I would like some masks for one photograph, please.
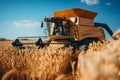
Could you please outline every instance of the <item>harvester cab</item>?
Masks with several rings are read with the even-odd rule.
[[[39,48],[42,48],[46,46],[46,45],[49,46],[51,44],[64,44],[65,46],[69,46],[69,45],[73,46],[74,51],[76,49],[86,50],[88,47],[89,43],[92,43],[93,41],[97,42],[98,41],[105,40],[105,34],[103,28],[107,30],[110,35],[112,36],[113,33],[107,24],[103,23],[95,23],[94,20],[95,16],[96,18],[97,13],[86,10],[81,9],[77,8],[73,8],[75,9],[71,9],[59,11],[53,13],[54,15],[54,17],[48,17],[50,18],[45,17],[44,20],[46,23],[47,29],[48,33],[47,40],[46,42],[42,41],[41,37],[40,36],[38,41],[34,43],[37,46],[39,46]],[[21,43],[17,38],[16,41],[12,43],[14,47],[15,46],[20,48],[22,45],[23,47],[23,43]],[[42,26],[40,27],[43,27],[43,23]]]
[[[44,19],[47,25],[48,34],[49,38],[51,36],[69,36],[70,34],[70,27],[69,20],[65,20],[65,18],[63,17],[49,17],[51,18],[46,18]]]

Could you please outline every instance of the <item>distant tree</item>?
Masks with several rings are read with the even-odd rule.
[[[0,38],[0,41],[8,41],[8,39],[4,38]]]

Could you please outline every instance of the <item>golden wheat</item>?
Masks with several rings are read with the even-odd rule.
[[[120,29],[116,31],[112,36],[115,38],[120,39]]]
[[[63,49],[57,48],[56,46],[52,46],[46,47],[42,49],[37,49],[37,47],[33,46],[32,48],[30,47],[25,48],[27,49],[21,50],[11,46],[11,42],[0,42],[0,79],[5,80],[119,80],[120,78],[120,41],[118,40],[112,41],[114,40],[110,40],[108,41],[102,41],[97,43],[93,42],[93,43],[89,45],[89,49],[85,52],[81,52],[80,50],[76,51],[77,52],[73,54],[72,49],[72,47],[70,47]],[[78,56],[77,68],[75,67],[76,65],[77,58]]]
[[[7,71],[11,70],[15,68],[16,69],[22,74],[23,73],[28,75],[25,77],[29,77],[28,80],[30,79],[35,80],[35,79],[46,80],[53,80],[57,77],[59,76],[57,75],[65,74],[69,73],[71,70],[71,58],[72,50],[71,48],[61,49],[50,47],[49,47],[42,49],[36,49],[34,46],[30,51],[29,49],[21,50],[20,50],[16,48],[11,47],[11,46],[6,48],[6,46],[2,46],[1,49],[0,64],[1,62],[0,66],[3,66],[0,68],[4,74],[5,72],[7,76]],[[11,74],[12,76],[12,73]]]
[[[82,80],[119,80],[120,78],[119,71],[120,73],[120,62],[119,58],[120,54],[120,41],[111,41],[107,42],[109,41],[105,42],[104,40],[104,43],[94,43],[89,46],[90,47],[88,51],[87,52],[80,55],[79,54],[78,60],[77,75],[76,79],[79,80],[79,79]]]

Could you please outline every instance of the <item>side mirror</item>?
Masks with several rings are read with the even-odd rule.
[[[75,17],[75,19],[74,23],[77,23],[77,17]]]
[[[43,28],[43,21],[41,24],[41,28]]]

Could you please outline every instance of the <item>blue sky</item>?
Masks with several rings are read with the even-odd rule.
[[[0,37],[10,39],[15,39],[20,36],[41,36],[45,35],[43,31],[45,29],[40,28],[40,23],[43,22],[44,17],[46,16],[48,17],[53,16],[52,12],[62,10],[74,8],[80,8],[85,9],[99,13],[98,14],[96,18],[95,17],[95,22],[107,23],[113,31],[114,32],[118,29],[120,29],[120,4],[119,6],[120,0],[0,0]],[[107,38],[109,38],[111,37],[107,34],[106,33]]]

